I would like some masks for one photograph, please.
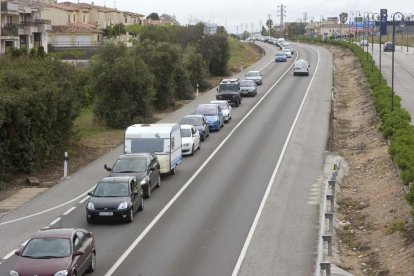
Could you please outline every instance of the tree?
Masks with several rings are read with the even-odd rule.
[[[159,13],[152,12],[154,13],[150,13],[146,18],[147,19],[156,20],[160,20],[160,18],[158,14]]]

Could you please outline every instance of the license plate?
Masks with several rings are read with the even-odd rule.
[[[113,212],[100,212],[99,215],[102,216],[113,216]]]

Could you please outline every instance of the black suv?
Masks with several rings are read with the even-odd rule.
[[[148,199],[151,195],[151,190],[155,187],[160,187],[161,183],[160,174],[160,165],[157,158],[155,154],[151,153],[133,153],[129,154],[124,154],[119,156],[112,168],[108,167],[105,163],[104,168],[111,173],[108,175],[112,177],[117,176],[135,176],[138,182],[141,186],[144,192],[144,196]]]
[[[240,85],[238,77],[234,79],[223,79],[220,83],[218,88],[217,89],[218,92],[216,96],[216,100],[225,100],[229,102],[230,103],[234,103],[235,106],[238,107],[242,100],[240,89]]]

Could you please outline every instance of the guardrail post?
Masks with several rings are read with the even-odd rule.
[[[325,213],[325,219],[328,219],[329,223],[329,228],[328,232],[331,233],[333,232],[333,213]]]
[[[332,212],[333,214],[334,210],[334,200],[335,196],[332,194],[333,195],[328,195],[327,193],[326,198],[329,202],[330,200],[330,212]]]
[[[324,242],[328,242],[328,256],[332,256],[332,236],[331,234],[327,234],[322,236]]]
[[[331,186],[332,194],[335,195],[336,186],[335,183],[336,185],[336,180],[329,180],[329,186]]]
[[[321,269],[326,271],[325,275],[328,276],[332,275],[331,274],[331,264],[328,262],[322,262],[321,261],[320,266]]]

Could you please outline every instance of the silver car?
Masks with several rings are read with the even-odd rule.
[[[232,117],[232,108],[230,104],[227,101],[223,100],[213,100],[215,101],[210,101],[211,104],[217,104],[221,107],[223,114],[224,118],[224,122],[228,123],[231,119]]]
[[[257,94],[257,88],[256,83],[252,80],[243,80],[241,81],[240,82],[240,91],[242,96],[256,96]]]
[[[245,75],[245,79],[249,80],[253,80],[257,85],[261,85],[262,83],[262,73],[261,75],[260,71],[250,71]]]

